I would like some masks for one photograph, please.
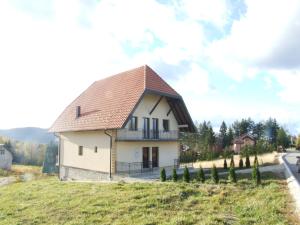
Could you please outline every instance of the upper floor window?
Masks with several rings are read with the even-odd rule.
[[[164,119],[163,122],[163,130],[164,132],[168,132],[169,130],[169,120]]]
[[[129,123],[129,130],[137,130],[138,128],[138,117],[134,116],[132,116]]]
[[[0,150],[0,155],[4,155],[5,154],[5,150],[1,149],[3,150]]]
[[[78,151],[78,155],[81,156],[83,155],[83,146],[79,146]]]
[[[94,148],[94,152],[97,153],[98,151],[98,149],[96,145]]]

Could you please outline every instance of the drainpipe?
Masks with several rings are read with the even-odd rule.
[[[112,134],[111,136],[108,132],[107,134],[107,130],[104,130],[104,132],[106,135],[110,137],[110,161],[109,176],[110,181],[112,178],[111,165],[112,153],[111,155],[112,151]]]

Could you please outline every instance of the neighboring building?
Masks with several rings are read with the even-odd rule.
[[[254,137],[250,136],[252,135],[245,134],[241,136],[235,139],[234,138],[233,145],[233,149],[235,153],[240,153],[241,149],[245,146],[247,145],[250,146],[256,145],[254,144],[256,143]]]
[[[58,118],[50,129],[51,132],[55,132],[59,139],[59,175],[61,179],[88,179],[97,180],[111,178],[116,174],[127,174],[144,172],[162,167],[173,167],[178,161],[180,148],[178,139],[179,131],[195,132],[195,127],[181,96],[149,67],[145,65],[95,82],[68,106]]]
[[[6,149],[3,144],[0,144],[0,169],[10,170],[11,168],[13,156],[12,156],[11,152]]]

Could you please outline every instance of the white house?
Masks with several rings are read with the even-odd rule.
[[[11,168],[13,156],[12,156],[11,152],[6,149],[3,144],[0,144],[0,169],[10,170]]]
[[[95,82],[69,105],[56,120],[50,130],[59,137],[59,175],[61,179],[88,179],[96,180],[112,178],[117,174],[127,174],[148,172],[161,167],[172,167],[177,164],[179,156],[179,146],[178,137],[180,131],[195,132],[195,127],[181,96],[149,67],[145,65]]]

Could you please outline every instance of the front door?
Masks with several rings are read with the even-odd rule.
[[[158,147],[152,147],[152,167],[158,167],[159,165],[158,166],[159,151]]]
[[[143,147],[143,168],[149,168],[149,147]]]

